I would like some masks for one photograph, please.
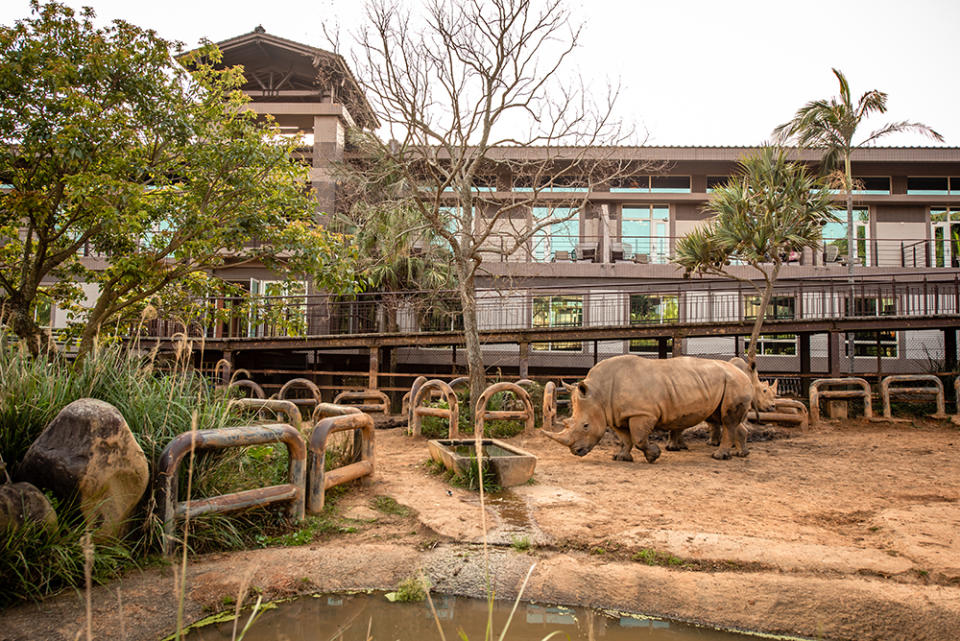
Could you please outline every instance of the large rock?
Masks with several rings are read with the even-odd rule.
[[[11,526],[18,527],[29,521],[42,522],[49,527],[56,527],[57,518],[53,508],[45,495],[33,485],[25,482],[4,484],[0,485],[0,533]]]
[[[18,468],[17,478],[53,492],[64,503],[76,500],[84,516],[96,532],[95,539],[120,535],[147,486],[149,472],[147,460],[120,412],[109,403],[88,398],[75,401],[64,408],[31,445]]]

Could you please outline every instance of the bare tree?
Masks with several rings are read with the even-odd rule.
[[[561,78],[581,32],[560,0],[466,0],[429,0],[418,18],[385,1],[375,1],[367,6],[369,24],[356,35],[355,66],[364,89],[388,132],[388,140],[371,139],[391,161],[405,173],[423,226],[444,240],[450,249],[462,312],[472,399],[477,399],[484,388],[484,370],[479,333],[475,282],[485,256],[502,259],[515,253],[536,251],[532,244],[555,226],[577,217],[586,206],[589,191],[629,170],[612,159],[612,146],[624,143],[629,137],[612,113],[618,88],[607,86],[598,101],[579,78]]]

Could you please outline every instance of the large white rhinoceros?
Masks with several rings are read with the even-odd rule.
[[[599,442],[608,427],[614,430],[623,445],[613,460],[632,461],[631,451],[634,446],[642,450],[647,461],[653,463],[660,455],[659,447],[647,439],[654,428],[667,431],[679,441],[679,432],[703,421],[722,428],[722,441],[712,456],[717,459],[729,459],[731,444],[735,442],[738,456],[746,456],[746,430],[741,425],[754,399],[759,381],[728,362],[690,357],[679,357],[662,360],[647,359],[634,355],[621,355],[601,361],[590,370],[584,380],[571,387],[572,416],[565,421],[566,428],[557,434],[544,430],[544,435],[565,445],[577,456],[584,456]]]

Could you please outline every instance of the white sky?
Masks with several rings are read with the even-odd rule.
[[[889,120],[912,120],[926,123],[944,135],[948,146],[960,146],[960,86],[956,76],[958,57],[957,33],[960,29],[960,1],[956,0],[569,0],[575,15],[586,23],[575,65],[595,82],[608,77],[624,86],[617,108],[626,121],[649,132],[648,145],[754,145],[766,139],[774,127],[789,119],[807,100],[835,96],[838,85],[830,70],[834,66],[844,71],[856,96],[875,88],[889,93],[888,113],[866,123],[868,131]],[[216,41],[245,33],[261,23],[270,34],[325,48],[322,26],[326,21],[350,30],[363,19],[361,0],[191,0],[68,0],[70,6],[92,5],[101,20],[122,18],[192,47],[203,37]],[[29,0],[4,0],[0,5],[0,23],[7,25],[29,14]],[[886,138],[883,145],[932,145],[933,141],[913,134]]]

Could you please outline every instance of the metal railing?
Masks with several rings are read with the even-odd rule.
[[[608,327],[668,324],[707,324],[751,321],[755,316],[759,295],[749,285],[727,281],[690,280],[668,284],[654,284],[626,287],[618,291],[599,291],[590,286],[477,292],[477,315],[480,330],[507,330]],[[236,314],[248,321],[251,312],[242,299],[212,299],[196,301],[197,319],[187,327],[187,334],[212,338],[255,338],[398,333],[408,334],[458,331],[459,297],[453,292],[421,292],[390,299],[377,294],[358,295],[349,301],[326,295],[271,297],[271,310],[289,304],[303,310],[303,322],[292,325],[275,324],[270,316],[253,321],[272,331],[253,335],[236,322]],[[795,285],[776,287],[766,321],[803,321],[960,315],[960,277],[956,272],[951,280],[877,281],[862,278],[853,285],[837,280],[806,279]],[[147,337],[167,337],[184,330],[183,325],[152,322],[143,328]],[[364,322],[345,326],[337,321],[346,318],[362,318]],[[436,323],[438,313],[453,320],[445,325]],[[222,314],[233,309],[235,316]]]

